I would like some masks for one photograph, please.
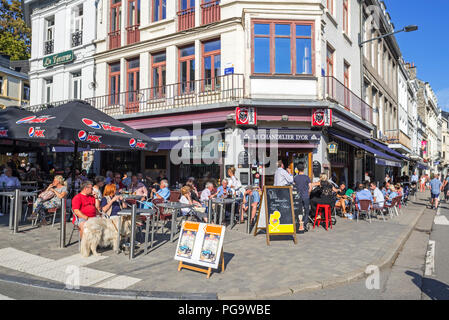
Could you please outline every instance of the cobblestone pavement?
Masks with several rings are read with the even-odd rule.
[[[88,267],[102,272],[140,280],[125,289],[130,290],[202,293],[217,293],[219,298],[229,298],[243,296],[250,298],[259,298],[285,294],[295,291],[303,285],[316,283],[320,287],[329,281],[345,277],[352,272],[363,270],[369,265],[379,261],[393,249],[398,251],[398,240],[406,234],[421,215],[425,207],[424,202],[428,195],[420,193],[416,202],[404,207],[401,215],[385,222],[374,218],[371,224],[363,220],[358,222],[339,218],[333,229],[318,228],[297,236],[298,244],[293,243],[292,237],[272,237],[271,246],[267,246],[265,234],[260,234],[255,237],[244,232],[246,225],[238,225],[232,230],[227,230],[224,243],[224,253],[226,269],[224,274],[217,270],[208,280],[204,274],[188,270],[177,271],[178,262],[174,260],[176,242],[169,243],[169,232],[164,235],[157,234],[154,248],[145,256],[141,254],[131,262],[124,253],[117,255],[109,248],[100,251],[105,258],[92,261]],[[21,226],[19,234],[13,235],[8,228],[8,216],[0,217],[0,249],[12,248],[48,259],[57,260],[77,255],[79,246],[75,243],[64,249],[58,248],[59,240],[59,226],[47,226],[35,229],[28,225]],[[0,274],[25,277],[33,279],[42,279],[41,277],[0,266]],[[67,239],[72,229],[71,224],[67,224]]]

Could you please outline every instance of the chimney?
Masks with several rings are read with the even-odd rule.
[[[4,67],[9,69],[10,67],[10,56],[6,54],[0,54],[0,66]]]

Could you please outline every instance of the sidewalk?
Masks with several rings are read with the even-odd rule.
[[[363,220],[358,222],[339,218],[332,231],[321,228],[297,235],[298,244],[294,245],[292,237],[272,237],[271,246],[266,246],[266,236],[260,233],[257,237],[245,233],[245,225],[238,225],[232,230],[226,230],[224,246],[226,270],[223,274],[217,270],[208,280],[204,274],[187,270],[177,271],[178,262],[174,260],[176,242],[168,243],[169,233],[164,236],[156,235],[155,247],[145,256],[139,256],[131,262],[124,254],[117,255],[110,249],[99,250],[104,256],[84,259],[79,256],[77,243],[63,249],[58,249],[59,237],[59,226],[34,229],[29,226],[21,226],[19,234],[13,235],[8,228],[8,214],[0,218],[0,276],[25,278],[32,282],[41,280],[52,286],[65,283],[67,266],[74,265],[81,267],[81,286],[87,286],[98,291],[105,288],[114,289],[123,294],[130,291],[134,295],[156,292],[162,297],[187,298],[188,293],[200,294],[195,298],[241,299],[268,298],[302,291],[338,285],[364,276],[364,271],[368,265],[376,265],[382,268],[392,263],[423,213],[429,193],[418,193],[416,203],[409,202],[408,206],[403,208],[401,215],[390,220],[388,216],[386,222],[374,219],[371,224]],[[71,224],[67,224],[67,240],[72,229]],[[72,241],[76,241],[78,236],[74,235]]]

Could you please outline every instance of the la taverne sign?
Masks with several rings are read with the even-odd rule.
[[[74,60],[74,55],[72,50],[60,53],[49,56],[43,58],[43,65],[44,67],[48,67],[60,64],[62,64],[70,62]]]

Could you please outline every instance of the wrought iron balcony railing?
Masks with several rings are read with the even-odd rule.
[[[127,44],[132,44],[140,41],[140,34],[139,25],[132,25],[134,26],[130,26],[126,27],[127,35]]]
[[[53,39],[51,40],[45,41],[44,46],[44,54],[52,54],[54,51],[54,41]]]
[[[72,47],[76,47],[82,45],[82,37],[83,33],[82,30],[80,30],[72,33]]]
[[[221,17],[220,6],[220,0],[205,0],[203,4],[201,4],[202,20],[202,25],[210,24],[211,23],[220,21]]]
[[[358,116],[367,122],[372,123],[372,109],[370,105],[365,102],[342,83],[334,77],[329,76],[325,76],[325,86],[326,98],[332,101],[336,102],[345,108]]]
[[[195,8],[190,8],[188,9],[182,10],[177,13],[178,17],[178,31],[181,31],[193,28],[195,27]]]
[[[229,74],[231,75],[220,76],[213,79],[204,79],[187,82],[182,82],[168,85],[118,93],[112,93],[107,95],[89,98],[84,99],[84,100],[103,112],[112,116],[116,116],[126,114],[134,114],[166,110],[225,102],[237,101],[244,98],[244,78],[243,74]],[[71,101],[67,100],[33,106],[28,109],[34,112],[51,107],[55,107]]]

